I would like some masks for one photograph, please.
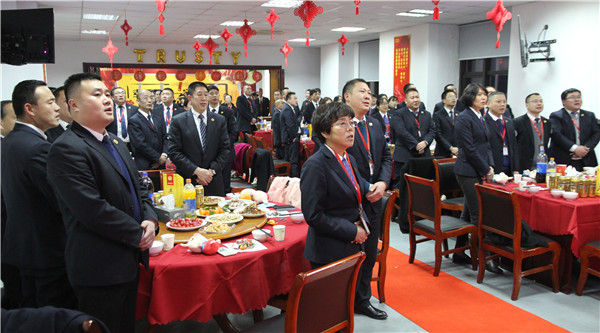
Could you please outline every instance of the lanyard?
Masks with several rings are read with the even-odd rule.
[[[537,133],[539,138],[543,143],[543,136],[544,132],[542,120],[540,119],[541,130],[541,134],[534,122],[529,118],[529,119]]]
[[[504,129],[502,133],[500,133],[500,134],[502,138],[503,143],[505,142],[506,130],[506,126],[505,121],[502,117],[502,122]],[[500,131],[500,130],[498,125],[496,122],[496,126],[497,126],[499,133]]]
[[[370,157],[370,139],[368,126],[366,124],[366,120],[365,122],[365,126],[367,139],[365,143],[365,140],[359,128],[358,131],[358,132],[361,139]]]
[[[118,107],[120,114],[119,119],[119,123],[121,123],[125,113],[124,111],[124,107],[122,106],[118,106]]]
[[[334,154],[335,154],[338,161],[347,175],[354,187],[357,192],[357,197],[359,205],[363,204],[362,203],[360,188],[359,189],[358,181],[355,176],[353,178],[344,166],[341,159],[339,155],[334,150]],[[353,169],[351,164],[349,160],[350,159],[346,157],[346,160],[348,164],[353,175],[354,175]],[[347,157],[349,156],[348,155],[348,154],[346,154]]]
[[[571,120],[579,132],[580,132],[580,128],[577,124],[573,118],[571,118]]]

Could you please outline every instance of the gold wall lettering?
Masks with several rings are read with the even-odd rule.
[[[143,54],[146,53],[146,49],[134,49],[134,53],[138,54],[137,55],[137,62],[142,63],[143,63]]]

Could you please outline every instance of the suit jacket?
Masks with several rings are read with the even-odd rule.
[[[504,143],[497,124],[491,117],[489,113],[484,118],[489,131],[489,140],[495,167],[495,173],[500,173],[503,168],[503,149]],[[516,171],[520,171],[518,146],[516,137],[514,124],[512,119],[503,116],[505,129],[506,129],[506,135],[508,139],[508,152],[510,160],[510,169],[509,173]]]
[[[151,115],[153,126],[139,111],[129,119],[129,127],[128,131],[130,136],[130,141],[133,148],[135,157],[134,160],[138,170],[148,170],[152,169],[151,165],[157,162],[163,153],[167,153],[168,149],[166,128],[164,124],[163,116],[158,114]]]
[[[489,172],[490,166],[494,167],[494,162],[489,141],[488,126],[483,123],[475,114],[471,108],[469,108],[460,113],[455,122],[455,129],[459,151],[454,170],[457,175],[468,177],[480,178],[484,176]]]
[[[444,105],[443,101],[442,101],[435,104],[433,112],[434,116],[438,111],[444,110]],[[464,105],[459,101],[461,100],[457,100],[454,109],[457,112],[461,112],[465,109]]]
[[[450,147],[457,147],[457,142],[455,130],[455,125],[456,119],[460,113],[460,111],[454,110],[454,120],[452,120],[448,114],[445,109],[442,110],[445,112],[438,112],[433,114],[433,119],[438,129],[436,136],[436,146],[433,154],[437,157],[451,157],[452,155],[450,151]]]
[[[237,120],[237,132],[251,132],[252,128],[250,124],[253,118],[257,118],[257,108],[254,102],[251,98],[247,98],[246,96],[242,94],[237,98],[236,105],[238,113]]]
[[[550,121],[552,128],[552,150],[557,164],[571,164],[571,158],[569,149],[575,143],[576,137],[575,129],[568,111],[563,108],[561,110],[554,112],[550,115]],[[593,112],[587,111],[581,109],[579,118],[580,136],[580,144],[590,148],[589,152],[583,159],[584,166],[597,166],[597,159],[594,150],[600,139],[600,128]]]
[[[56,268],[65,266],[64,254],[66,239],[65,229],[54,192],[48,182],[46,167],[47,157],[51,144],[33,129],[20,123],[16,123],[12,132],[7,135],[2,141],[1,148],[1,166],[2,192],[6,207],[7,221],[2,247],[2,261],[13,265],[21,269],[31,269],[38,270]]]
[[[61,125],[59,125],[57,126],[47,130],[45,133],[49,142],[51,143],[55,141],[61,134],[65,132],[65,131]]]
[[[356,190],[345,170],[330,150],[324,147],[310,157],[303,166],[300,179],[301,199],[301,208],[309,227],[306,238],[305,256],[309,261],[326,264],[344,258],[361,250],[361,245],[352,243],[356,236],[357,228],[354,222],[359,221],[358,198]],[[368,182],[359,175],[357,162],[351,155],[347,154],[353,169],[355,178],[360,188],[362,202],[367,201],[365,195],[368,190]]]
[[[535,130],[528,115],[525,114],[514,119],[513,124],[514,122],[519,153],[519,165],[521,170],[530,169],[534,164],[534,159],[538,158],[534,155],[536,148],[534,145],[534,139],[533,135]],[[549,147],[549,141],[551,134],[551,125],[548,119],[540,116],[543,130],[543,137],[542,144],[543,142],[545,152],[550,156]]]
[[[280,120],[281,128],[280,130],[281,134],[281,141],[283,145],[290,144],[295,138],[299,137],[298,130],[300,127],[300,121],[296,113],[292,107],[287,103],[282,110],[281,115],[281,122]]]
[[[140,206],[141,221],[133,217],[133,201],[128,183],[117,163],[102,143],[86,129],[74,121],[69,129],[54,142],[48,154],[47,168],[49,181],[56,194],[67,232],[67,240],[65,254],[68,278],[71,284],[83,286],[105,286],[133,281],[137,276],[140,262],[148,266],[148,251],[141,252],[138,247],[142,235],[141,222],[148,219],[155,220],[157,217],[147,191],[139,185],[139,174],[126,146],[116,135],[108,134],[116,150],[124,162],[134,187],[134,191]]]
[[[385,122],[379,111],[378,111],[372,115],[370,116],[373,118],[377,120],[381,126],[380,126],[385,136],[386,130]],[[390,114],[389,112],[387,113],[388,121],[390,124],[390,133],[391,131],[391,122],[392,114]]]
[[[271,127],[273,138],[273,143],[274,147],[279,147],[281,146],[283,142],[281,136],[281,111],[276,108],[272,111],[272,116]]]
[[[311,123],[312,115],[313,114],[315,110],[315,106],[312,101],[309,101],[307,104],[303,105],[302,112],[302,114],[304,118],[304,122],[309,123]]]
[[[270,107],[269,98],[265,97],[262,97],[262,103],[260,98],[255,99],[254,101],[256,106],[257,112],[257,116],[269,116],[269,109]]]
[[[118,131],[117,127],[118,123],[117,116],[117,106],[113,101],[113,115],[114,119],[106,128],[107,131],[116,135]],[[125,105],[127,112],[126,114],[128,119],[138,112],[138,106],[133,105],[128,103],[125,104]]]
[[[151,112],[153,119],[157,118],[161,118],[162,119],[162,123],[165,129],[166,131],[166,129],[169,124],[168,124],[166,118],[165,120],[164,108],[164,104],[160,103],[162,104],[159,104],[155,105]],[[178,104],[174,103],[171,106],[171,119],[175,116],[179,114],[186,112],[185,111],[185,109]]]
[[[227,126],[227,130],[230,144],[230,153],[229,158],[230,162],[235,161],[235,156],[234,145],[238,140],[238,133],[236,127],[236,121],[234,111],[223,104],[219,104],[218,113],[225,118]],[[210,105],[208,108],[210,109]]]
[[[210,183],[204,186],[205,191],[205,195],[216,195],[225,196],[224,190],[222,172],[226,163],[230,163],[230,144],[228,135],[226,119],[222,116],[218,114],[212,113],[207,113],[207,119],[206,140],[205,149],[202,148],[198,129],[192,112],[186,112],[173,118],[171,124],[168,141],[169,141],[169,156],[172,162],[176,165],[177,171],[183,178],[191,178],[196,185],[197,183],[194,173],[197,167],[214,170],[216,173]]]
[[[419,111],[419,117],[418,121],[421,127],[417,126],[417,119],[411,111],[407,108],[403,108],[398,113],[398,117],[393,117],[391,123],[391,131],[394,133],[392,139],[395,145],[393,160],[397,162],[404,163],[408,161],[411,157],[418,157],[429,156],[429,150],[427,147],[423,154],[419,154],[415,148],[419,142],[425,140],[429,146],[435,138],[437,131],[437,127],[431,115],[428,111]],[[421,136],[419,136],[419,128],[420,128]]]

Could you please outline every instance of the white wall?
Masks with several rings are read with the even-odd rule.
[[[514,19],[516,24],[517,19],[515,14],[512,19],[503,24],[503,30],[500,37],[500,46],[497,50],[496,45],[497,32],[494,24],[490,20],[460,26],[460,31],[459,52],[458,56],[459,60],[465,60],[508,56],[509,52],[510,36],[511,26]]]
[[[324,46],[321,47],[321,58],[320,64],[321,68],[320,77],[320,84],[319,86],[322,92],[321,96],[325,97],[326,96],[333,98],[337,93],[339,84],[340,64],[340,59],[338,55],[341,51],[338,43]]]
[[[19,66],[15,66],[6,64],[1,64],[0,71],[0,75],[2,78],[1,100],[8,100],[12,99],[12,92],[15,85],[24,80],[33,79],[43,81],[45,76],[43,64],[32,64]]]

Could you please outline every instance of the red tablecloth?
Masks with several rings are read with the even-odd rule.
[[[293,223],[289,218],[278,223],[286,226],[284,242],[276,242],[272,237],[264,243],[268,250],[238,254],[228,257],[224,257],[218,254],[210,256],[199,254],[193,254],[180,245],[175,246],[172,250],[150,258],[150,271],[141,269],[136,314],[137,319],[147,317],[150,324],[164,324],[179,320],[191,320],[206,322],[212,319],[213,315],[224,313],[242,314],[252,310],[264,308],[271,297],[288,292],[297,273],[310,270],[310,265],[303,255],[308,225],[304,222],[299,224]],[[267,224],[262,228],[273,231],[271,226]]]
[[[264,130],[262,131],[254,131],[254,136],[262,139],[265,145],[273,149],[273,140],[272,131],[270,130]]]
[[[315,143],[311,139],[307,139],[309,140],[301,141],[301,143],[306,144],[306,146],[311,150],[309,151],[314,152]],[[301,148],[302,150],[302,147]]]
[[[600,240],[600,197],[586,198],[579,198],[573,201],[568,201],[562,198],[556,198],[552,197],[549,191],[540,191],[535,194],[519,191],[516,184],[512,183],[508,183],[504,186],[485,184],[504,190],[513,191],[518,195],[522,217],[531,227],[534,230],[548,234],[555,235],[564,235],[573,234],[573,239],[571,245],[571,249],[574,255],[579,257],[579,250],[581,246],[591,241]]]

